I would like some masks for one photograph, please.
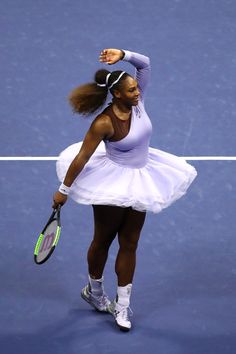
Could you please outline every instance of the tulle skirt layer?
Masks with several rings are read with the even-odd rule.
[[[70,197],[75,201],[82,204],[109,205],[114,205],[124,207],[131,207],[136,210],[143,211],[150,211],[156,213],[169,206],[178,199],[183,196],[197,175],[195,168],[189,164],[183,159],[172,154],[153,148],[149,148],[148,162],[144,167],[135,169],[120,165],[112,161],[106,156],[105,146],[102,141],[97,149],[74,182],[71,188]],[[70,164],[79,151],[83,142],[79,142],[68,147],[60,155],[56,167],[59,180],[63,181]]]

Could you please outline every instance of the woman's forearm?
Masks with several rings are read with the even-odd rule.
[[[127,50],[123,50],[124,54],[123,58],[122,59],[123,61],[127,61],[138,69],[142,69],[150,66],[150,61],[149,57],[145,56],[145,55],[134,52],[129,51]]]
[[[76,178],[80,173],[83,169],[85,165],[88,161],[89,160],[87,157],[83,156],[77,156],[72,162],[68,169],[63,184],[64,184],[69,187],[71,186]]]

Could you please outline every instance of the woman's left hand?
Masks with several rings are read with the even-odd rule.
[[[66,203],[67,199],[67,195],[65,195],[63,194],[58,191],[54,193],[53,199],[52,208],[56,209],[59,205],[64,205]]]
[[[125,53],[121,50],[117,49],[104,49],[100,54],[99,61],[102,62],[106,63],[110,65],[114,64],[123,58],[124,54]]]

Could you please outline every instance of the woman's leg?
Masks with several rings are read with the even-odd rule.
[[[98,205],[93,205],[94,221],[94,237],[92,242],[89,248],[87,256],[89,273],[91,278],[98,279],[102,277],[103,271],[107,260],[108,252],[110,246],[121,226],[123,222],[126,209],[119,207],[114,206]]]
[[[117,295],[116,300],[109,306],[110,312],[112,312],[115,318],[117,324],[121,330],[128,331],[131,327],[131,323],[129,317],[129,308],[133,277],[135,269],[136,261],[136,251],[141,232],[145,219],[146,213],[137,211],[129,208],[125,211],[124,221],[118,232],[119,247],[120,246],[117,257],[116,262],[115,268],[118,280]]]
[[[136,262],[136,251],[142,228],[144,224],[146,213],[137,211],[130,208],[127,208],[125,211],[124,221],[121,227],[118,232],[118,238],[120,247],[117,256],[115,268],[118,279],[118,286],[125,286],[128,284],[132,283]]]
[[[109,310],[110,301],[104,290],[103,283],[103,272],[106,262],[109,248],[117,233],[122,223],[124,214],[124,209],[119,207],[114,206],[93,205],[94,219],[94,237],[87,254],[89,277],[89,284],[82,289],[81,296],[85,300],[98,310],[104,312],[108,312]]]

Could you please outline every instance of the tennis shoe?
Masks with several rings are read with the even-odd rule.
[[[94,294],[91,292],[89,284],[82,289],[81,293],[81,297],[86,301],[98,311],[103,312],[109,312],[108,309],[108,307],[110,304],[111,303],[106,293],[104,291],[101,296],[100,294],[99,296]]]
[[[120,330],[124,331],[128,331],[131,329],[131,325],[130,316],[134,315],[133,314],[132,310],[129,307],[118,305],[115,299],[108,307],[108,311],[114,316],[116,323],[120,329]]]

